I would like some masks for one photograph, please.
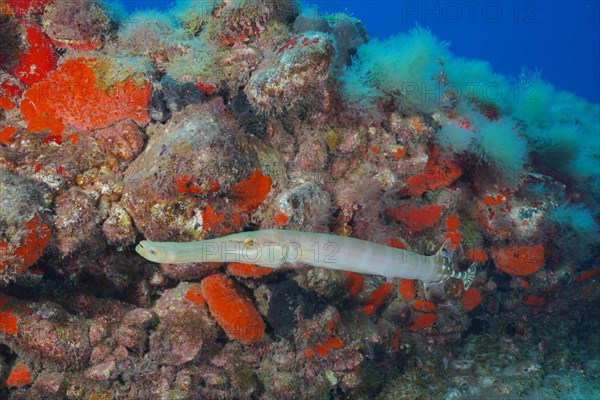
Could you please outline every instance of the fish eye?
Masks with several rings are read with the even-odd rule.
[[[251,248],[257,245],[258,243],[257,239],[251,237],[246,239],[245,239],[243,243],[245,247],[250,248]]]

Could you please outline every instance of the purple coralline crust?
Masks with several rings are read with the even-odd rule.
[[[94,191],[84,191],[78,188],[74,187],[57,196],[55,200],[57,213],[55,221],[57,248],[63,257],[72,253],[82,246],[89,245],[98,242],[101,235],[101,231],[99,226],[100,218],[97,211],[96,205],[98,201],[98,194]]]
[[[102,225],[102,230],[104,235],[109,242],[110,243],[125,246],[135,243],[135,232],[131,218],[120,204],[116,203],[112,203],[109,211],[108,212],[108,216]]]
[[[55,372],[44,372],[39,374],[31,388],[31,393],[32,397],[46,398],[50,400],[60,399],[64,392],[65,386],[65,381],[64,374]]]
[[[250,374],[248,368],[256,369],[261,358],[265,353],[266,349],[258,349],[253,352],[247,352],[239,343],[231,342],[227,344],[206,363],[201,368],[199,372],[199,377],[205,384],[197,390],[201,398],[214,399],[222,398],[222,396],[238,398],[251,398],[260,392],[260,384],[257,377],[254,373]]]
[[[52,310],[53,315],[49,317],[35,313],[23,316],[19,322],[19,332],[16,340],[19,344],[20,351],[27,356],[40,360],[45,367],[53,369],[57,368],[63,370],[78,369],[84,366],[88,359],[91,349],[88,337],[88,323],[84,319],[70,315],[50,304],[48,309]],[[32,306],[44,310],[44,303]]]
[[[150,354],[163,354],[163,358],[159,361],[163,364],[177,366],[190,361],[200,354],[205,351],[205,347],[214,342],[217,336],[216,322],[209,316],[208,309],[205,305],[199,305],[187,299],[186,295],[192,286],[188,283],[180,283],[176,288],[167,290],[155,304],[153,309],[160,320],[160,325],[152,334],[150,338]]]
[[[124,160],[130,160],[140,153],[144,144],[141,131],[137,124],[130,119],[120,121],[109,127],[95,131],[99,146],[105,151],[119,157]]]
[[[119,26],[97,0],[56,1],[34,9],[9,12],[17,1],[0,2],[0,212],[0,399],[84,400],[133,399],[496,398],[566,398],[586,389],[583,398],[597,398],[600,388],[591,379],[600,375],[598,257],[580,263],[567,253],[559,238],[571,243],[592,238],[595,213],[592,192],[544,174],[552,163],[531,155],[513,188],[502,186],[493,168],[467,152],[451,152],[439,143],[438,131],[450,125],[470,139],[475,124],[509,118],[502,109],[474,101],[457,108],[450,97],[431,114],[417,112],[399,92],[354,81],[356,93],[380,92],[372,110],[357,110],[344,101],[341,75],[354,63],[367,63],[352,57],[369,38],[360,21],[342,14],[324,16],[301,10],[297,1],[266,0],[260,2],[225,0],[207,11],[202,1],[170,14],[143,13]],[[133,247],[138,240],[187,241],[267,228],[333,233],[402,248],[422,254],[433,254],[447,238],[460,245],[453,256],[462,271],[475,259],[480,269],[468,292],[454,279],[426,287],[419,282],[391,280],[325,269],[284,267],[263,277],[241,278],[223,263],[153,264],[138,256]],[[14,77],[13,67],[28,57],[35,59],[37,47],[25,43],[24,32],[32,26],[41,28],[61,63],[81,57],[95,60],[100,86],[132,78],[135,84],[152,84],[153,91],[148,110],[152,122],[142,127],[128,119],[90,133],[67,128],[61,135],[27,132],[18,103],[28,87]],[[246,344],[228,337],[227,321],[212,317],[199,282],[214,273],[227,274],[250,309],[255,307],[266,328],[259,343]],[[7,378],[16,365],[25,365],[32,376],[20,387],[8,387]],[[555,221],[566,214],[590,221]],[[420,212],[429,208],[440,211],[435,219]],[[385,76],[364,76],[364,80],[384,81]],[[52,123],[51,116],[41,115],[39,123]],[[431,78],[439,82],[447,78],[443,73]],[[514,254],[511,245],[527,254]]]

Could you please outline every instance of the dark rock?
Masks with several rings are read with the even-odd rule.
[[[325,304],[316,292],[306,290],[301,287],[293,280],[288,280],[280,283],[269,285],[268,286],[272,294],[269,303],[268,320],[273,328],[275,335],[282,336],[286,336],[292,335],[296,325],[296,310],[300,305],[302,308],[302,317],[308,320],[325,309]]]
[[[149,105],[149,111],[151,118],[157,121],[164,122],[171,118],[173,112],[179,111],[189,104],[196,104],[206,100],[207,95],[192,82],[178,82],[169,76],[165,76],[155,87]]]
[[[166,104],[165,97],[161,89],[155,89],[152,94],[148,108],[149,114],[152,119],[161,122],[165,122],[171,117],[171,113]]]
[[[345,65],[350,65],[351,57],[355,54],[358,47],[365,44],[369,41],[368,35],[364,27],[360,21],[354,21],[348,18],[345,18],[336,23],[333,27],[333,31],[332,33],[336,42],[337,53],[335,61],[333,63],[334,67],[341,68]]]
[[[208,96],[194,84],[190,82],[180,83],[169,77],[165,76],[161,81],[162,85],[162,89],[167,108],[172,112],[178,111],[190,104],[196,104],[204,101]]]
[[[232,98],[229,105],[239,125],[243,128],[245,132],[253,135],[259,138],[263,137],[266,131],[267,125],[266,119],[263,115],[259,115],[249,102],[245,92],[241,92]]]

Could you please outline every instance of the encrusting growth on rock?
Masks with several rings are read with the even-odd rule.
[[[138,10],[130,14],[113,0],[0,0],[0,376],[0,399],[133,400],[141,399],[462,398],[600,398],[598,351],[599,252],[600,107],[544,81],[538,73],[524,71],[514,79],[494,72],[488,62],[460,57],[461,43],[448,44],[420,25],[385,39],[371,38],[357,17],[290,0],[175,1],[166,11]]]

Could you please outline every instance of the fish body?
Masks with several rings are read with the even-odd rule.
[[[135,250],[145,258],[151,261],[161,263],[213,262],[238,262],[272,268],[278,268],[285,264],[304,264],[309,266],[367,274],[379,275],[392,278],[416,279],[426,283],[440,282],[450,278],[462,279],[466,290],[470,285],[476,273],[475,263],[465,272],[454,271],[446,242],[435,255],[424,255],[354,238],[328,234],[274,229],[238,233],[218,238],[194,242],[164,242],[140,241]]]

